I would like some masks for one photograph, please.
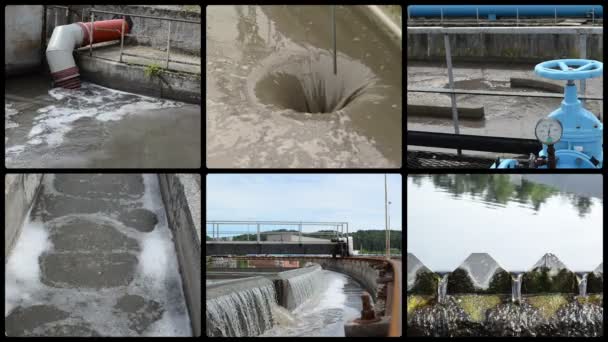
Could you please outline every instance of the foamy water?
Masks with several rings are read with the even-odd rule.
[[[359,312],[355,309],[347,305],[347,295],[344,289],[345,285],[349,282],[349,278],[345,275],[327,270],[322,270],[324,276],[323,283],[326,287],[319,293],[308,300],[297,308],[291,313],[284,309],[278,308],[273,308],[273,315],[276,325],[261,336],[344,336],[344,323],[358,317]]]
[[[154,174],[144,174],[144,194],[139,199],[120,199],[123,204],[138,202],[142,207],[155,213],[158,220],[154,230],[148,233],[142,233],[126,226],[121,222],[103,213],[65,215],[44,223],[40,221],[33,221],[27,220],[8,260],[5,281],[6,290],[5,299],[5,318],[18,306],[25,308],[37,305],[49,305],[71,314],[69,318],[45,324],[49,326],[67,324],[86,324],[103,336],[127,336],[135,333],[129,326],[129,320],[125,317],[117,317],[114,308],[117,299],[126,294],[137,295],[158,302],[164,310],[161,318],[146,328],[141,335],[146,336],[191,336],[190,320],[185,303],[177,258],[172,241],[173,237],[168,225],[160,194],[158,180]],[[51,251],[53,247],[49,239],[50,226],[60,225],[72,219],[82,219],[112,226],[130,238],[136,239],[142,250],[137,255],[139,262],[132,282],[126,286],[96,289],[84,288],[57,288],[45,285],[40,280],[40,267],[38,259],[42,253]],[[54,175],[46,175],[43,180],[44,191],[55,196],[65,196],[54,187]]]
[[[59,88],[50,89],[49,94],[57,103],[37,109],[37,115],[34,119],[33,125],[27,136],[28,139],[26,145],[37,145],[45,143],[51,146],[61,145],[66,134],[72,130],[72,124],[82,118],[92,118],[103,122],[120,120],[124,117],[148,110],[182,107],[184,103],[128,93],[104,87],[83,81],[81,89],[74,90]],[[18,127],[9,122],[6,128]],[[12,110],[9,104],[5,104],[5,108]],[[6,150],[8,154],[19,150]],[[6,114],[5,121],[11,116]]]

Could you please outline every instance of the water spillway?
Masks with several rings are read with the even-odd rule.
[[[244,281],[232,282],[232,286],[225,283],[216,285],[223,288],[215,298],[207,298],[206,305],[206,317],[207,337],[221,336],[228,337],[258,336],[271,327],[273,322],[271,310],[272,306],[276,306],[276,292],[272,281],[261,277],[252,277]]]
[[[283,302],[285,307],[290,310],[294,310],[301,305],[308,299],[315,295],[315,293],[319,291],[323,281],[322,270],[320,266],[316,265],[317,266],[307,267],[302,269],[298,269],[281,273],[280,276],[284,280],[283,284]]]
[[[254,275],[256,267],[274,284],[277,305],[271,305],[272,327],[259,336],[400,336],[401,284],[400,262],[395,262],[371,258],[292,257],[249,257],[207,257],[207,276],[217,277],[221,273],[232,274],[237,273]],[[210,315],[219,316],[209,312],[210,300],[234,292],[240,293],[245,289],[262,286],[256,280],[262,277],[252,277],[244,279],[225,280],[218,283],[216,278],[207,281],[207,318],[208,336],[215,336],[211,326],[216,321],[210,320]],[[363,296],[370,301],[377,320],[359,319],[363,306]],[[269,274],[269,265],[275,265],[279,273]],[[236,268],[234,272],[225,272],[226,267]],[[285,267],[297,268],[284,272]],[[224,329],[225,333],[230,333],[230,329]],[[246,309],[240,308],[235,311],[242,311]],[[259,318],[264,316],[257,312]],[[233,302],[238,305],[244,304]]]

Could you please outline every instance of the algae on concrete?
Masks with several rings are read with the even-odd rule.
[[[581,304],[592,304],[600,306],[604,305],[603,304],[603,295],[597,294],[589,294],[591,295],[583,296],[578,296],[576,297],[577,301]]]
[[[429,305],[433,297],[429,296],[411,295],[413,296],[407,296],[407,314],[409,315],[418,309]]]
[[[545,319],[548,319],[554,315],[560,308],[568,303],[566,295],[560,294],[555,294],[553,295],[544,295],[527,297],[526,300],[528,303],[539,310]]]
[[[485,318],[485,314],[488,310],[493,308],[497,306],[502,302],[499,296],[493,295],[464,295],[456,297],[456,301],[461,308],[465,311],[472,321],[477,322],[482,322]]]

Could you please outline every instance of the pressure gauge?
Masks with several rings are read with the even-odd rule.
[[[548,145],[552,145],[557,143],[561,139],[563,132],[563,127],[560,121],[555,119],[547,118],[543,118],[536,123],[535,132],[536,138],[543,144]]]

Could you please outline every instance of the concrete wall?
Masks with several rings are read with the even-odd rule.
[[[454,61],[527,62],[536,63],[547,60],[563,58],[580,58],[578,35],[516,34],[482,34],[460,35],[450,35],[451,53]],[[439,34],[407,34],[407,60],[422,60],[445,61],[445,53],[443,36]],[[587,39],[587,58],[603,61],[603,44],[602,35],[589,35]]]
[[[82,78],[97,84],[119,90],[191,103],[201,104],[201,80],[200,75],[187,74],[167,71],[163,71],[158,77],[150,77],[145,74],[145,67],[136,65],[129,65],[98,58],[88,56],[88,53],[82,53],[77,56],[77,64]]]
[[[189,312],[194,336],[201,336],[201,307],[202,303],[201,290],[201,277],[202,269],[201,260],[200,219],[201,206],[200,183],[189,181],[197,177],[193,175],[160,174],[159,179],[161,194],[166,208],[169,225],[173,231],[175,245],[182,277],[185,297]]]
[[[42,178],[42,174],[9,174],[5,176],[5,262],[19,236],[22,226],[27,214],[35,199],[40,188]]]
[[[351,259],[334,259],[320,258],[313,261],[314,262],[320,264],[323,268],[346,274],[357,280],[372,296],[377,301],[378,285],[377,280],[379,276],[379,270],[374,267],[373,265],[366,261],[359,261]]]
[[[44,7],[40,5],[14,6],[5,6],[5,74],[17,74],[24,73],[36,70],[40,68],[42,64],[42,39],[43,11]]]

